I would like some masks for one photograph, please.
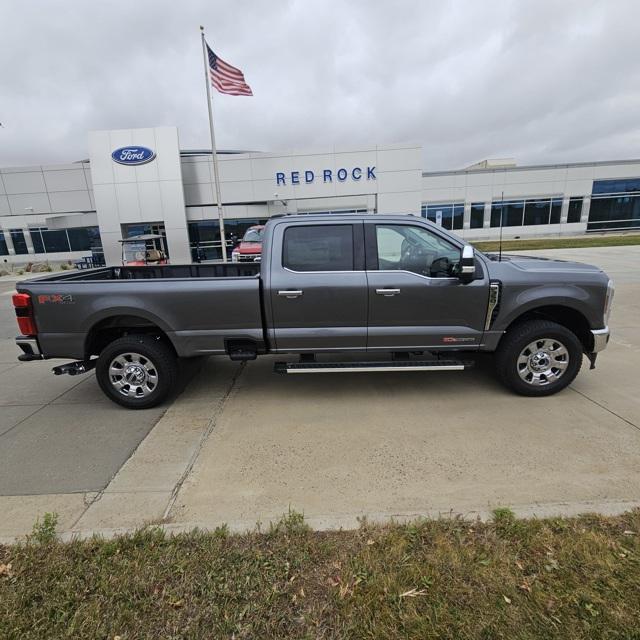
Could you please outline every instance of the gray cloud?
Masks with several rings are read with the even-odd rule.
[[[73,161],[87,156],[87,130],[177,124],[183,149],[208,147],[208,129],[198,24],[205,24],[211,46],[223,58],[243,70],[254,91],[254,98],[214,95],[219,147],[266,150],[417,141],[424,146],[426,169],[458,168],[486,157],[514,156],[521,164],[640,157],[640,75],[637,30],[640,7],[634,0],[457,1],[290,0],[286,2],[198,0],[177,2],[153,0],[85,2],[36,0],[4,4],[0,29],[0,123],[0,166]]]

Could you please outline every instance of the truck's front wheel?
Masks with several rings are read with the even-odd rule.
[[[505,385],[517,393],[528,396],[545,396],[553,394],[565,388],[574,380],[580,369],[582,361],[582,346],[576,335],[564,326],[545,320],[532,320],[516,326],[507,332],[500,344],[496,353],[496,367],[498,376]]]
[[[133,409],[144,409],[154,407],[163,401],[174,386],[177,376],[177,359],[172,350],[160,340],[152,336],[144,335],[129,335],[117,339],[108,345],[100,354],[96,368],[96,377],[103,392],[113,401],[125,407]]]

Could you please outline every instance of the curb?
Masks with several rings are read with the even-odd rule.
[[[426,512],[386,512],[313,516],[305,517],[304,522],[315,531],[355,530],[365,523],[381,525],[394,523],[399,524],[425,519],[456,519],[489,521],[493,517],[492,512],[494,508],[508,506],[520,519],[563,517],[572,517],[593,513],[604,516],[616,516],[640,507],[640,500],[623,500],[622,501],[537,503],[524,505],[498,505],[467,509],[463,511],[452,509],[448,511],[434,509]],[[271,523],[277,523],[285,514],[275,516],[270,516],[263,521],[249,520],[166,523],[149,524],[136,527],[99,528],[94,530],[74,529],[60,533],[57,538],[63,542],[89,539],[96,536],[106,539],[133,534],[146,528],[158,528],[170,535],[189,533],[197,530],[208,534],[219,527],[226,526],[231,533],[247,533],[252,531],[268,529]],[[7,545],[17,544],[24,541],[25,535],[15,537],[0,537],[0,544]]]

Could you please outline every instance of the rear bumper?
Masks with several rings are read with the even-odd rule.
[[[595,330],[591,330],[593,337],[593,346],[592,353],[598,353],[606,348],[610,337],[610,332],[608,327],[604,327],[606,328]]]
[[[23,361],[39,360],[44,358],[41,352],[36,338],[27,336],[18,336],[16,339],[16,344],[23,352],[18,356],[18,360]]]

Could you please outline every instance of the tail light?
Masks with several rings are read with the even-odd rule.
[[[13,306],[14,306],[20,333],[25,336],[32,336],[37,335],[37,328],[33,314],[33,308],[30,295],[22,293],[17,293],[12,296]]]

